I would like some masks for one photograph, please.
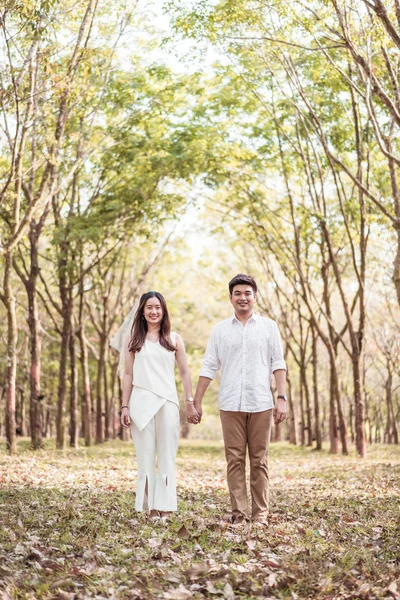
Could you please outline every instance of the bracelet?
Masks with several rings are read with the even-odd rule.
[[[120,410],[120,414],[121,414],[123,409],[126,408],[128,409],[129,408],[128,405],[125,405],[121,406]]]

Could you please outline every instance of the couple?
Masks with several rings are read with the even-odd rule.
[[[121,420],[123,427],[130,427],[137,454],[138,476],[135,508],[139,511],[148,508],[152,517],[166,517],[177,508],[175,473],[175,462],[179,439],[179,407],[174,374],[174,365],[176,359],[186,398],[187,421],[196,424],[200,423],[202,414],[202,399],[217,371],[221,369],[219,401],[227,467],[227,478],[232,508],[232,524],[250,520],[245,477],[246,447],[249,451],[252,506],[251,518],[262,525],[267,523],[269,497],[268,448],[272,423],[278,424],[287,417],[286,370],[280,335],[275,321],[257,315],[253,311],[257,296],[257,284],[250,275],[238,274],[229,283],[229,294],[235,315],[215,325],[209,339],[194,398],[192,396],[192,384],[182,337],[171,331],[169,316],[164,298],[158,292],[148,292],[142,296],[133,323],[131,334],[126,343]],[[275,409],[270,386],[270,377],[273,372],[278,394]],[[156,454],[158,470],[156,474]]]

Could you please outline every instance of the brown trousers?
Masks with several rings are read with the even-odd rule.
[[[253,413],[220,410],[220,415],[223,433],[227,466],[227,479],[230,495],[233,516],[250,518],[247,496],[246,479],[246,449],[248,446],[250,465],[250,484],[252,503],[252,511],[251,515],[253,519],[265,517],[268,513],[269,498],[268,448],[270,439],[272,423],[272,409],[261,412]]]

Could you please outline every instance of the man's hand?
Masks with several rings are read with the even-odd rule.
[[[202,402],[198,400],[197,401],[195,396],[194,402],[194,406],[196,410],[198,417],[197,423],[198,425],[201,421],[202,415]]]
[[[196,424],[200,422],[200,419],[197,411],[195,407],[193,402],[186,401],[186,409],[187,421],[190,423]]]
[[[288,410],[287,405],[287,401],[281,398],[278,398],[275,406],[273,410],[273,414],[274,422],[275,425],[278,425],[287,418]]]
[[[130,424],[130,420],[128,408],[127,409],[126,407],[122,409],[121,414],[121,422],[122,426],[126,428],[130,428],[131,422]]]

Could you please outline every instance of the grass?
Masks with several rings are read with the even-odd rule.
[[[248,599],[252,598],[369,599],[400,598],[399,561],[399,479],[400,449],[393,446],[372,446],[366,460],[360,460],[353,453],[350,457],[335,456],[281,443],[270,445],[271,494],[271,523],[267,530],[231,530],[223,520],[229,512],[223,446],[220,442],[182,441],[177,459],[179,510],[168,524],[154,523],[134,510],[135,465],[133,444],[113,442],[86,449],[56,451],[51,440],[44,451],[32,453],[27,440],[20,440],[17,456],[11,457],[0,451],[0,599],[73,599],[96,598],[136,599],[168,598],[179,600],[202,598]]]

